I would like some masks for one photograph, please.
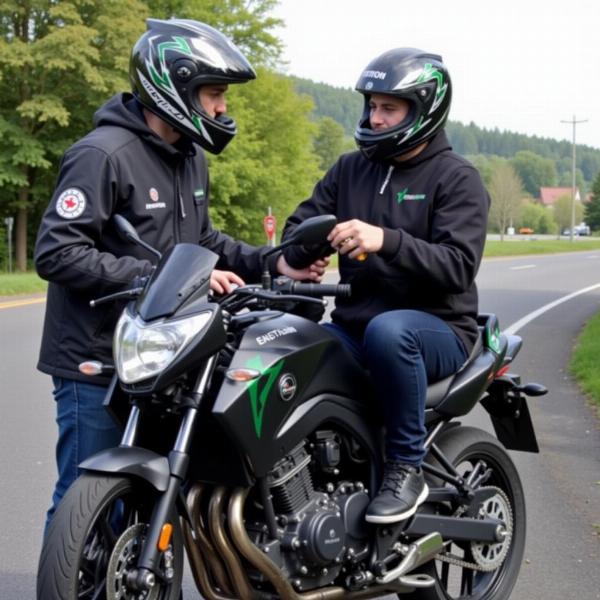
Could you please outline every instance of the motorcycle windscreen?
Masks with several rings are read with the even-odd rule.
[[[196,298],[206,295],[210,288],[210,276],[218,260],[218,256],[210,250],[194,244],[181,243],[176,245],[163,255],[158,267],[152,277],[150,284],[137,302],[137,312],[144,321],[150,321],[158,318],[171,316],[185,303],[192,298]]]

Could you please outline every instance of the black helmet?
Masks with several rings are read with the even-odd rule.
[[[400,48],[388,51],[370,62],[361,75],[356,85],[356,90],[363,94],[365,98],[363,113],[355,131],[354,137],[363,154],[368,158],[374,160],[386,160],[404,154],[434,136],[444,126],[448,116],[451,100],[451,83],[449,74],[440,56],[412,48]],[[370,115],[369,100],[372,93],[391,95],[408,101],[410,108],[407,117],[398,125],[382,131],[374,131],[370,125]]]
[[[237,133],[235,121],[223,114],[212,119],[203,109],[198,100],[198,88],[202,85],[244,83],[257,77],[254,70],[241,52],[228,38],[208,25],[193,20],[179,19],[163,20],[147,19],[148,29],[135,44],[130,61],[130,78],[134,92],[142,104],[176,129],[211,153],[219,154]]]

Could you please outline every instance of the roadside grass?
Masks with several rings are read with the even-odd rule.
[[[565,252],[600,250],[600,240],[588,240],[576,239],[573,243],[566,239],[554,240],[538,240],[533,238],[525,240],[487,241],[484,252],[485,257],[515,256],[537,254],[547,254]],[[28,272],[24,273],[0,273],[0,296],[4,296],[20,294],[40,293],[46,291],[48,283],[39,278],[35,272]],[[329,269],[338,269],[338,254],[334,253],[330,258]]]
[[[569,367],[571,372],[576,378],[583,391],[587,393],[595,407],[600,418],[600,362],[598,358],[600,355],[600,312],[589,320],[579,337],[572,355]]]
[[[566,252],[589,251],[600,249],[600,240],[587,240],[577,239],[572,242],[567,239],[553,240],[549,240],[527,239],[529,240],[511,241],[487,241],[485,246],[484,257],[509,256],[514,256],[536,254],[546,254]]]
[[[4,273],[0,274],[0,296],[5,296],[21,294],[41,293],[46,291],[47,287],[47,282],[43,280],[34,272],[27,272],[23,273]]]

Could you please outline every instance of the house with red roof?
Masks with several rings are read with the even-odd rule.
[[[565,196],[571,197],[572,189],[571,187],[540,187],[540,194],[539,201],[542,205],[547,207],[552,206],[560,197]],[[578,188],[576,188],[576,200],[580,197]]]

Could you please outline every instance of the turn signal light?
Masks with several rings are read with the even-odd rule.
[[[169,523],[165,523],[163,526],[159,537],[158,546],[159,551],[163,552],[167,550],[169,546],[173,530],[173,526]]]
[[[87,361],[79,364],[78,366],[78,370],[85,375],[92,376],[102,374],[103,370],[103,364],[98,361]]]
[[[260,372],[258,370],[245,368],[233,368],[226,371],[226,377],[232,381],[239,382],[245,382],[250,381],[256,379],[260,376]]]

